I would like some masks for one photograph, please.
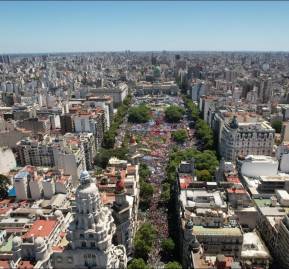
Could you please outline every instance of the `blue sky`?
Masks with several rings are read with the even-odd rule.
[[[0,53],[85,51],[150,50],[274,50],[289,51],[289,2],[252,2],[248,1],[240,2],[219,2],[215,1],[195,2],[183,2],[179,1],[169,2],[157,2],[153,1],[145,2],[107,2],[87,2],[83,1],[75,2],[51,2],[47,1],[41,2],[8,2],[0,2]]]

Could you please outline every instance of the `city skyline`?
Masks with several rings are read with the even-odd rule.
[[[50,53],[73,52],[120,51],[128,50],[135,51],[159,51],[163,50],[172,51],[289,51],[289,36],[284,34],[289,27],[289,19],[287,15],[289,3],[281,2],[146,2],[0,2],[1,14],[0,23],[5,26],[0,29],[0,33],[3,38],[0,47],[0,53]]]

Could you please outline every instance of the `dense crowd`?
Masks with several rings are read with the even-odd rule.
[[[147,212],[147,220],[157,229],[158,237],[149,256],[148,264],[149,264],[155,268],[159,266],[161,257],[160,253],[161,251],[161,241],[169,237],[167,213],[167,208],[163,205],[161,205],[161,197],[162,181],[165,180],[166,174],[165,169],[168,161],[169,153],[174,144],[171,139],[172,132],[181,128],[187,129],[188,123],[184,120],[179,123],[166,123],[164,117],[164,113],[156,109],[152,114],[152,118],[150,122],[132,125],[130,129],[131,133],[139,137],[141,146],[147,149],[142,161],[147,164],[151,171],[151,174],[148,180],[154,187],[154,194]],[[182,101],[179,97],[175,97],[175,99],[170,98],[169,100],[175,104],[182,105]],[[186,147],[191,145],[190,141],[189,141],[180,146]]]

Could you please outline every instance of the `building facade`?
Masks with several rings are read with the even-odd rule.
[[[275,132],[273,128],[265,122],[257,123],[241,123],[239,124],[236,117],[233,117],[232,121],[228,124],[224,124],[221,134],[220,153],[223,158],[228,161],[235,161],[238,156],[257,155],[264,155],[271,156],[273,152],[274,140]]]
[[[69,244],[66,248],[61,251],[54,253],[52,263],[54,269],[77,268],[81,269],[84,268],[126,268],[127,262],[125,247],[121,245],[115,246],[112,243],[112,239],[116,229],[112,215],[109,209],[105,207],[103,207],[98,190],[95,183],[87,171],[82,171],[80,178],[80,184],[76,191],[76,211],[74,215],[74,218],[69,227],[67,236]]]

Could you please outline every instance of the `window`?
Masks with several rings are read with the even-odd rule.
[[[86,242],[83,241],[81,244],[81,245],[84,249],[86,246]]]
[[[67,257],[67,262],[69,263],[73,263],[73,257]]]
[[[91,248],[95,248],[96,246],[95,242],[91,242],[90,246],[91,244]]]
[[[82,239],[84,238],[84,234],[80,233],[79,237]]]
[[[94,238],[94,235],[93,234],[89,234],[89,238]]]
[[[63,262],[62,261],[62,257],[57,257],[56,261],[59,263]]]

